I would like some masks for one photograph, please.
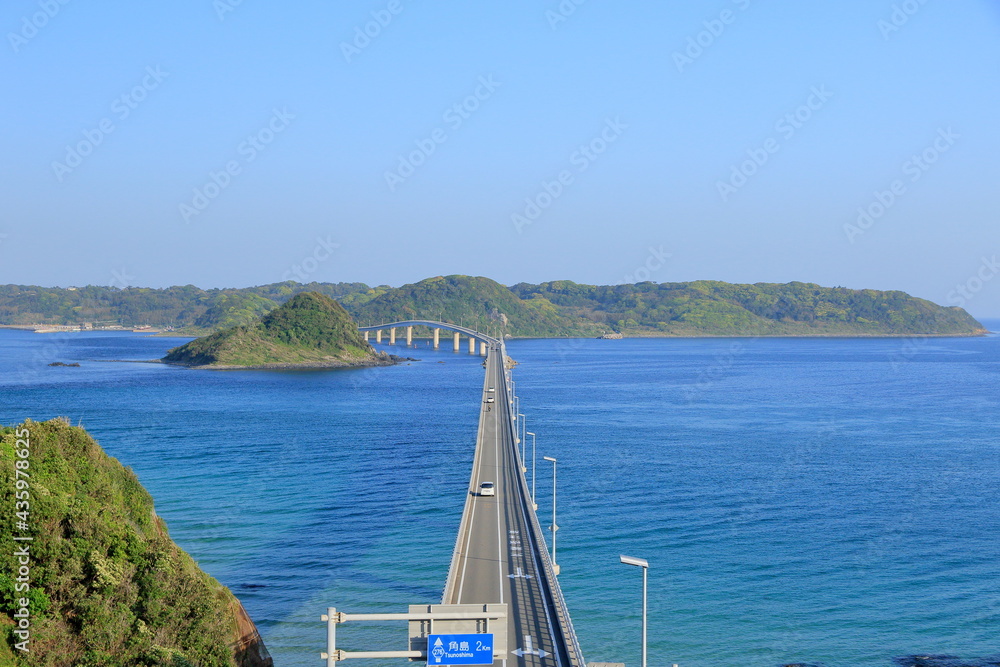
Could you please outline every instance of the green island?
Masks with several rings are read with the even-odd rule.
[[[152,499],[133,472],[108,455],[86,431],[58,419],[40,423],[28,420],[18,426],[0,428],[0,455],[4,479],[0,492],[0,502],[14,508],[16,492],[29,505],[27,533],[12,520],[0,523],[0,607],[0,633],[0,667],[155,667],[270,667],[272,662],[252,622],[232,592],[201,570],[193,560],[170,539],[164,521],[156,515]],[[15,461],[25,462],[28,479],[15,480]],[[31,571],[24,583],[13,580],[26,560]],[[19,634],[19,624],[27,621],[30,627]],[[29,535],[31,542],[14,540]]]
[[[337,300],[356,321],[365,325],[412,319],[443,320],[514,337],[586,337],[616,334],[631,336],[964,336],[985,334],[985,328],[962,308],[941,306],[902,292],[826,287],[804,282],[739,284],[711,281],[629,284],[593,286],[567,280],[506,286],[484,277],[454,275],[434,277],[398,287],[382,286],[371,287],[363,283],[278,283],[250,288],[202,290],[191,285],[164,289],[96,287],[60,288],[8,285],[0,286],[0,325],[32,325],[150,327],[180,335],[203,335],[234,327],[254,326],[258,319],[303,292],[314,292]]]
[[[255,322],[234,326],[170,350],[162,361],[197,368],[231,369],[254,368],[323,368],[389,365],[396,362],[390,355],[377,352],[366,342],[349,314],[332,298],[316,292],[307,292],[296,295]]]

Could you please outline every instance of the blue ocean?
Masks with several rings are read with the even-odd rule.
[[[936,656],[939,664],[985,664],[1000,657],[1000,335],[974,338],[514,340],[507,344],[526,429],[537,434],[537,500],[543,526],[551,519],[551,468],[540,457],[557,456],[560,582],[587,660],[640,664],[641,572],[618,563],[620,553],[649,560],[649,665],[772,667],[796,663],[837,667],[894,667],[921,663],[914,656]],[[199,371],[132,361],[155,359],[183,340],[128,333],[39,334],[0,330],[0,424],[64,417],[87,428],[108,453],[134,469],[153,496],[174,540],[245,603],[278,667],[317,666],[326,635],[320,616],[330,606],[349,612],[405,611],[408,604],[439,602],[463,506],[474,447],[483,370],[480,358],[449,350],[382,348],[421,360],[387,368],[317,371]],[[338,646],[352,650],[405,648],[405,626],[345,626],[338,633]],[[80,368],[50,367],[52,361],[79,362]]]

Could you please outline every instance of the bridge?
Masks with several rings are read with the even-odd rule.
[[[498,621],[506,624],[506,657],[495,659],[493,667],[587,667],[557,579],[558,567],[550,557],[525,476],[526,468],[519,452],[509,364],[504,341],[461,326],[436,321],[414,320],[360,328],[364,332],[390,330],[393,343],[395,329],[407,326],[407,342],[412,343],[412,326],[425,326],[434,329],[437,343],[439,330],[453,331],[458,351],[458,336],[467,335],[472,343],[480,342],[480,353],[486,356],[476,445],[469,487],[442,599],[443,605],[506,605],[506,616]],[[494,482],[494,496],[479,493],[482,482]],[[413,658],[422,654],[418,652],[401,652],[393,655]]]
[[[551,560],[530,494],[515,436],[510,379],[505,345],[501,340],[488,346],[476,449],[467,499],[442,600],[443,604],[488,603],[507,603],[509,612],[507,618],[508,661],[496,661],[496,665],[584,667],[585,663],[556,577],[557,568]],[[479,495],[480,484],[485,481],[495,482],[495,496]]]
[[[474,355],[477,340],[479,344],[479,353],[485,357],[489,346],[498,344],[501,340],[467,327],[447,323],[428,320],[408,320],[378,325],[359,327],[368,342],[371,331],[376,333],[376,343],[382,343],[382,336],[384,331],[389,331],[389,345],[396,345],[397,329],[405,328],[406,342],[407,346],[411,346],[413,341],[413,330],[415,326],[429,327],[432,331],[434,349],[440,349],[440,334],[442,330],[452,332],[454,352],[460,351],[460,339],[463,334],[468,338],[469,353]]]

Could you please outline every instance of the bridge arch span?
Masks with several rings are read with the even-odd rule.
[[[438,348],[439,344],[438,332],[442,330],[452,332],[455,336],[454,342],[456,351],[459,345],[459,336],[464,335],[470,339],[470,352],[472,352],[472,341],[479,341],[481,345],[481,353],[485,355],[485,348],[495,349],[504,344],[502,340],[467,327],[450,323],[430,320],[407,320],[368,326],[359,327],[359,331],[364,332],[367,339],[368,332],[377,331],[379,343],[381,340],[381,332],[388,330],[391,338],[390,343],[395,343],[395,329],[406,328],[407,344],[412,343],[412,327],[417,326],[424,326],[434,330],[434,347]]]

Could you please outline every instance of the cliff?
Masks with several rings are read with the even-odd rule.
[[[144,666],[185,667],[271,667],[272,662],[251,620],[231,592],[207,574],[170,539],[165,523],[155,513],[152,499],[131,470],[107,455],[85,430],[61,421],[29,422],[0,429],[0,463],[4,483],[0,487],[0,503],[19,513],[0,523],[0,662],[1,666],[61,667],[80,666],[121,667]]]

